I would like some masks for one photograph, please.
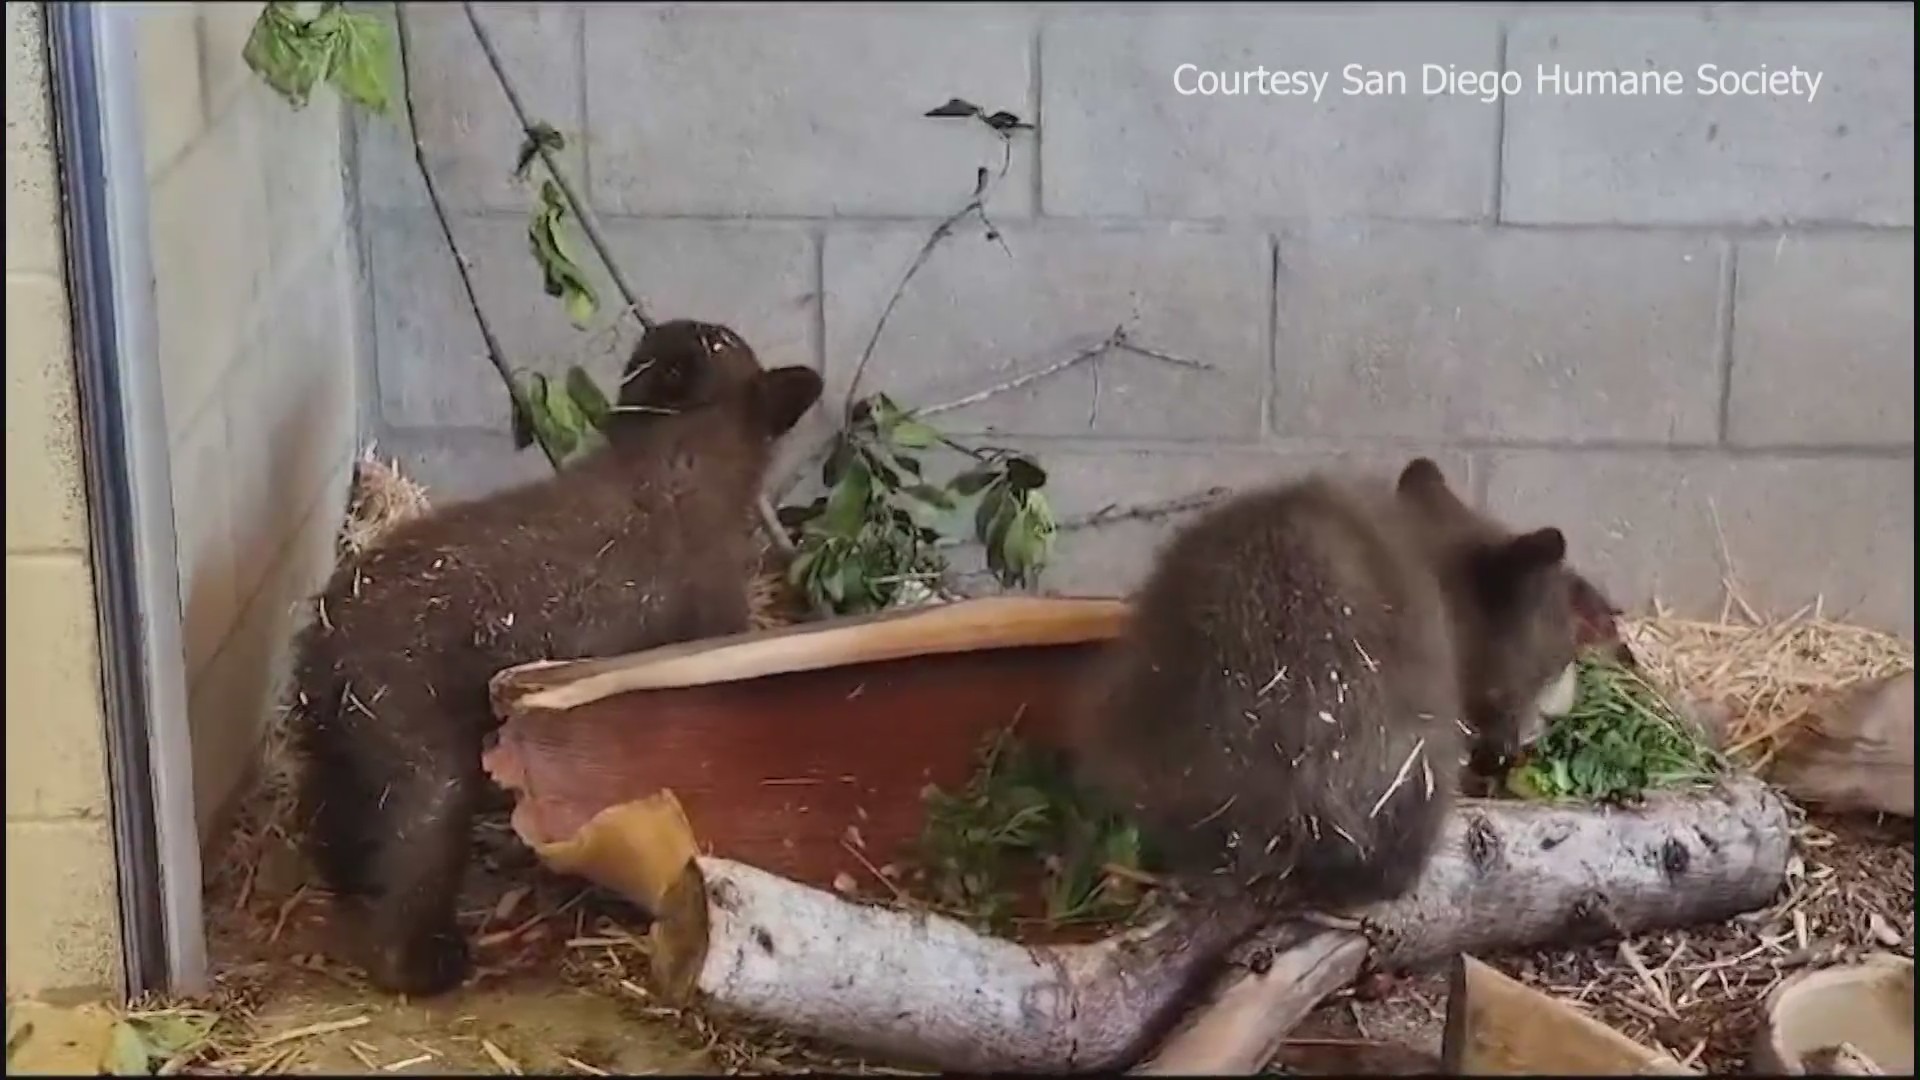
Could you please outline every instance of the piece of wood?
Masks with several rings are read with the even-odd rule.
[[[698,1002],[898,1061],[948,1071],[1080,1072],[1118,1069],[1136,1057],[1173,1018],[1172,1011],[1233,939],[1252,927],[1251,920],[1188,914],[1090,945],[1027,946],[977,933],[952,919],[856,903],[730,860],[702,857],[691,864],[662,904],[651,932],[653,985],[665,1000],[683,1004]]]
[[[544,661],[518,666],[496,676],[496,699],[517,700],[527,709],[564,709],[638,691],[698,686],[908,658],[997,649],[1072,645],[1113,640],[1122,630],[1129,610],[1125,601],[1097,598],[988,597],[854,616],[674,644],[620,657],[567,661]]]
[[[1776,1075],[1836,1075],[1836,1069],[1861,1069],[1861,1064],[1849,1057],[1865,1058],[1867,1071],[1849,1075],[1910,1075],[1914,1073],[1915,1025],[1915,984],[1913,959],[1879,953],[1864,962],[1803,972],[1781,983],[1769,993],[1764,1004],[1765,1020],[1755,1042],[1754,1063],[1764,1072]]]
[[[1443,1042],[1444,1072],[1451,1076],[1583,1075],[1594,1076],[1664,1075],[1699,1075],[1666,1054],[1649,1048],[1558,999],[1517,982],[1472,957],[1461,954],[1453,967]]]
[[[1277,954],[1265,957],[1264,970],[1256,972],[1235,968],[1219,981],[1208,1001],[1188,1014],[1187,1019],[1158,1047],[1152,1058],[1131,1071],[1147,1075],[1254,1075],[1277,1055],[1288,1033],[1326,996],[1349,984],[1360,971],[1368,955],[1368,939],[1356,933],[1330,929],[1304,930],[1304,937]]]

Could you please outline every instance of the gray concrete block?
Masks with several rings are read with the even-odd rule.
[[[1914,444],[1914,239],[1908,233],[1896,236],[1782,236],[1749,240],[1738,248],[1728,440],[1741,445],[1820,444]]]
[[[1520,524],[1557,524],[1568,531],[1572,557],[1623,606],[1644,610],[1656,597],[1685,615],[1712,616],[1722,611],[1723,546],[1744,597],[1761,612],[1785,616],[1819,598],[1826,614],[1911,635],[1914,621],[1913,558],[1914,459],[1748,457],[1706,453],[1681,455],[1539,451],[1491,453],[1486,464],[1490,506]]]
[[[1402,218],[1464,220],[1490,215],[1496,157],[1498,105],[1461,95],[1431,97],[1421,91],[1422,64],[1472,71],[1498,70],[1499,28],[1491,12],[1396,10],[1339,13],[1291,10],[1277,4],[1264,10],[1115,12],[1049,19],[1042,34],[1043,204],[1046,214],[1204,218],[1257,216],[1330,217],[1376,214]],[[1324,74],[1320,97],[1180,94],[1175,81],[1182,64],[1196,65],[1190,89],[1200,89],[1198,71],[1217,73],[1261,70]],[[1351,64],[1359,71],[1404,72],[1404,94],[1349,94],[1343,74]]]
[[[1524,78],[1524,90],[1507,102],[1501,217],[1514,222],[1700,224],[1819,221],[1911,226],[1914,219],[1914,25],[1911,5],[1872,16],[1784,18],[1524,17],[1510,31],[1506,62]],[[1677,72],[1678,94],[1578,96],[1540,91],[1538,74],[1562,71],[1615,70]],[[1817,90],[1784,97],[1702,95],[1698,70],[1709,63],[1719,72],[1799,71],[1821,75]]]
[[[536,163],[523,181],[512,174],[524,135],[460,5],[411,3],[407,4],[413,47],[414,94],[428,165],[450,211],[523,210],[532,206],[545,171]],[[551,124],[568,139],[559,159],[573,180],[584,187],[585,142],[579,9],[571,4],[479,4],[477,11],[533,121]],[[362,186],[368,206],[385,209],[426,207],[427,197],[414,160],[404,110],[398,108],[390,118],[361,118]]]
[[[1098,232],[1046,226],[1007,229],[1004,248],[983,238],[976,227],[961,229],[937,249],[900,297],[859,386],[862,394],[883,390],[917,409],[948,403],[1052,366],[1096,345],[1121,326],[1143,347],[1214,367],[1210,372],[1116,351],[979,403],[938,414],[946,429],[1020,434],[1232,439],[1257,436],[1268,365],[1267,337],[1270,247],[1265,234],[1208,232],[1168,227]],[[828,234],[825,259],[827,371],[831,400],[839,402],[883,310],[928,234],[925,226],[838,230]]]
[[[733,326],[770,361],[814,363],[816,252],[813,236],[797,227],[660,222],[608,224],[608,239],[629,280],[655,318],[704,318]],[[487,363],[484,346],[435,222],[425,213],[386,213],[374,217],[373,262],[382,415],[385,423],[405,427],[458,426],[507,428],[509,412],[505,391]],[[578,362],[606,381],[617,377],[638,330],[632,319],[614,320],[621,301],[578,233],[573,246],[601,296],[601,310],[588,332],[573,327],[558,300],[544,294],[537,265],[529,250],[525,224],[512,220],[468,218],[458,222],[456,235],[471,262],[481,304],[514,367],[558,372]]]
[[[1571,233],[1433,226],[1375,224],[1301,229],[1280,237],[1273,430],[1280,435],[1598,441],[1709,442],[1717,438],[1721,371],[1719,300],[1724,255],[1720,241],[1700,236],[1593,232]]]
[[[641,214],[768,215],[919,215],[948,213],[966,202],[979,167],[1001,167],[1002,141],[978,122],[924,118],[923,113],[956,97],[1033,120],[1030,18],[1019,13],[795,8],[753,12],[712,7],[647,10],[597,4],[586,9],[587,79],[594,198],[611,211]],[[1031,208],[1031,132],[1018,134],[1010,169],[993,196],[993,209],[1004,217],[1022,216]]]

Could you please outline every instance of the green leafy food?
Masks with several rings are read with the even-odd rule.
[[[1575,706],[1568,714],[1550,719],[1545,732],[1526,759],[1508,773],[1508,788],[1521,798],[1602,802],[1632,801],[1650,790],[1709,781],[1721,771],[1722,763],[1691,726],[1640,675],[1606,658],[1590,655],[1578,661]]]
[[[1022,891],[1035,893],[1041,910],[1035,916],[1047,926],[1122,921],[1137,911],[1145,899],[1142,844],[1136,825],[1102,807],[1094,796],[1076,784],[1060,754],[1027,748],[1006,729],[994,733],[982,750],[976,772],[962,791],[950,794],[930,785],[923,793],[927,815],[918,847],[929,900],[960,918],[995,932],[1005,933],[1023,907]]]

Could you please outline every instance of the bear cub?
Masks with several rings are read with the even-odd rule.
[[[1408,463],[1397,479],[1316,475],[1238,496],[1203,515],[1168,542],[1134,601],[1128,629],[1098,665],[1075,707],[1075,754],[1086,782],[1122,809],[1130,809],[1174,877],[1192,895],[1329,911],[1394,898],[1412,888],[1433,848],[1469,756],[1479,769],[1499,768],[1541,732],[1540,702],[1564,697],[1576,648],[1576,574],[1566,566],[1564,534],[1552,527],[1516,533],[1462,503],[1431,460]]]
[[[821,377],[805,366],[764,369],[748,345],[724,326],[677,320],[646,331],[628,362],[603,446],[546,479],[408,521],[334,573],[296,645],[293,747],[302,764],[301,797],[312,860],[348,916],[372,982],[391,992],[429,996],[458,986],[470,968],[469,949],[455,919],[476,810],[495,792],[480,767],[483,745],[496,725],[487,690],[493,674],[535,660],[606,656],[749,629],[748,588],[756,560],[753,509],[774,445],[821,396]]]

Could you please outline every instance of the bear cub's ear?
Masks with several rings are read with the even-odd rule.
[[[1465,515],[1470,511],[1452,490],[1439,466],[1430,458],[1422,457],[1413,460],[1403,469],[1396,484],[1396,494],[1411,505],[1429,513]]]
[[[1483,593],[1490,600],[1497,601],[1512,596],[1517,588],[1541,573],[1561,566],[1567,552],[1566,540],[1561,530],[1553,527],[1544,527],[1493,543],[1477,551],[1474,558],[1474,572]]]
[[[787,433],[818,400],[823,392],[823,381],[819,373],[810,367],[796,365],[766,370],[757,377],[754,387],[754,407],[760,422],[769,436],[777,438]]]

